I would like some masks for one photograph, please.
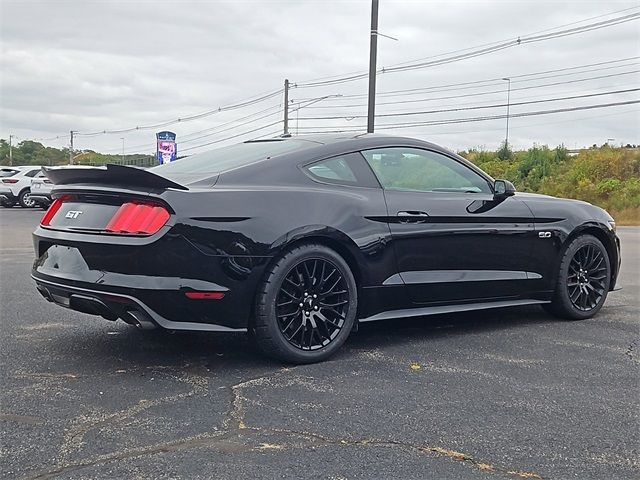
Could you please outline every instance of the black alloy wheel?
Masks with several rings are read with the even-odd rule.
[[[357,288],[354,276],[345,260],[335,251],[323,245],[315,244],[304,244],[293,248],[277,258],[269,269],[257,295],[256,302],[256,312],[251,330],[260,349],[268,355],[293,363],[311,363],[321,361],[332,355],[344,342],[349,335],[355,322],[357,306]]]
[[[603,252],[593,244],[588,244],[579,248],[574,255],[569,264],[569,271],[567,277],[567,286],[569,297],[574,307],[582,311],[588,311],[594,309],[605,293],[605,285],[608,274],[608,270],[605,261]]]
[[[592,317],[601,309],[609,290],[611,271],[610,259],[604,246],[600,240],[591,235],[586,234],[573,239],[569,244],[563,254],[559,269],[555,291],[550,304],[542,305],[546,310],[555,315],[565,319],[578,320]]]
[[[276,315],[280,331],[290,344],[302,350],[316,350],[326,346],[340,333],[348,313],[349,305],[349,294],[345,280],[337,267],[329,261],[321,258],[315,258],[302,261],[293,267],[286,276],[276,299]]]

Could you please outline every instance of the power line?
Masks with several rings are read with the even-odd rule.
[[[608,117],[640,112],[640,110],[636,108],[637,109],[628,110],[620,112],[616,112],[607,114],[603,114],[578,117],[574,117],[568,120],[520,125],[514,127],[510,127],[511,130],[518,129],[529,128],[539,126],[543,126],[574,122],[578,120],[585,120]],[[455,135],[471,133],[476,133],[488,131],[503,131],[503,126],[498,128],[489,128],[472,130],[439,132],[429,132],[429,135]]]
[[[506,114],[500,114],[500,115],[460,118],[445,120],[429,121],[406,123],[391,123],[378,125],[378,129],[395,129],[408,128],[420,126],[441,125],[457,124],[502,119],[506,118]],[[559,113],[594,109],[636,104],[640,103],[640,100],[629,101],[573,107],[529,112],[511,113],[510,118],[534,116]],[[363,125],[355,126],[347,126],[308,127],[305,129],[324,128],[333,128],[337,130],[311,131],[307,133],[332,133],[355,132],[361,132],[367,127]]]
[[[218,140],[194,146],[189,147],[185,149],[182,149],[183,152],[210,145],[219,143],[236,138],[242,136],[276,125],[283,122],[280,120],[275,122],[247,131],[225,138]]]
[[[230,105],[211,110],[190,116],[182,117],[172,120],[151,125],[139,126],[124,129],[112,130],[105,130],[87,133],[79,133],[76,135],[81,135],[87,137],[108,134],[119,134],[145,130],[161,128],[172,125],[176,123],[183,123],[207,117],[208,116],[225,111],[233,110],[256,104],[274,97],[282,93],[282,89],[277,90],[262,96]]]
[[[399,112],[391,113],[377,114],[376,118],[407,116],[441,113],[462,111],[497,108],[506,107],[507,105],[514,106],[535,104],[548,102],[569,100],[607,95],[635,92],[640,90],[640,88],[632,88],[634,89],[619,90],[561,97],[557,97],[549,99],[515,102],[488,105],[442,109],[422,111]],[[367,115],[354,115],[352,116],[333,116],[311,117],[300,117],[299,120],[333,120],[349,118],[351,119],[362,118],[367,118]]]
[[[276,111],[261,116],[256,118],[253,118],[247,121],[237,124],[232,125],[232,126],[196,137],[185,140],[181,140],[181,144],[189,143],[200,139],[205,138],[237,128],[245,125],[250,124],[259,120],[273,116],[282,112]]]
[[[426,62],[410,63],[403,65],[382,68],[376,71],[380,74],[393,73],[424,68],[451,63],[492,53],[524,44],[533,43],[579,34],[628,22],[640,18],[640,13],[632,13],[610,19],[564,30],[538,35],[530,34],[506,40],[493,44],[464,53]],[[306,88],[333,85],[349,82],[367,77],[368,73],[360,73],[330,80],[311,82],[297,82],[293,85],[298,88]],[[564,25],[556,28],[561,28],[568,25]]]
[[[251,118],[269,111],[275,110],[279,111],[282,107],[282,103],[278,103],[280,104],[273,105],[265,109],[254,112],[248,115],[225,122],[202,130],[191,132],[181,135],[181,138],[189,137],[189,136],[203,133],[208,132],[219,129],[220,127],[224,127],[228,125]]]
[[[611,65],[609,64],[616,63],[626,62],[639,59],[640,56],[634,56],[615,60],[582,65],[516,75],[512,75],[506,74],[499,77],[489,79],[467,82],[455,83],[408,89],[393,90],[385,92],[380,92],[376,95],[382,97],[404,96],[413,95],[435,90],[440,91],[461,90],[473,88],[479,88],[503,83],[502,78],[507,77],[513,79],[524,78],[521,80],[513,80],[514,83],[527,82],[556,77],[576,75],[598,71],[621,68],[632,65],[637,64],[637,62],[633,62],[627,65]],[[565,73],[560,75],[540,76],[550,73],[565,72],[580,69],[586,69],[590,67],[598,67],[602,65],[609,65],[607,67],[591,69],[578,72]],[[346,100],[350,98],[366,98],[368,94],[343,94],[339,100]],[[526,77],[533,77],[536,76],[540,78],[524,79]],[[480,85],[485,83],[490,85]]]
[[[389,102],[380,102],[376,105],[396,105],[409,103],[413,104],[415,103],[428,102],[438,100],[445,100],[459,98],[464,98],[495,94],[505,93],[503,89],[489,91],[469,93],[467,94],[455,95],[418,99],[400,100]],[[630,71],[579,79],[575,79],[566,81],[541,84],[511,89],[512,92],[517,91],[529,90],[539,88],[577,83],[594,80],[628,75],[640,72],[640,70],[634,70]],[[353,104],[351,105],[332,105],[329,107],[338,108],[352,108],[366,106],[366,104]]]
[[[280,105],[275,105],[243,117],[238,118],[203,130],[188,133],[180,136],[179,144],[187,143],[202,138],[223,132],[251,122],[249,122],[226,129],[220,129],[220,128],[251,118],[255,121],[279,113]],[[130,150],[147,147],[153,148],[153,140],[151,140],[145,144],[135,145],[127,148]],[[257,115],[275,109],[279,110],[262,117],[254,118]],[[202,133],[204,132],[210,132],[206,135],[203,135],[199,137],[185,139],[185,137],[189,137],[196,134]],[[118,149],[109,149],[105,151],[108,152],[116,151]]]
[[[389,65],[392,67],[404,65],[444,56],[476,49],[488,46],[495,45],[502,43],[504,40],[496,41],[452,51],[430,56]],[[608,13],[586,18],[581,20],[529,33],[529,35],[533,35],[561,28],[567,27],[588,21],[621,13],[640,8],[640,7],[635,6],[610,12]],[[313,78],[300,83],[305,83],[316,82],[321,80],[338,79],[364,73],[361,71],[357,71],[344,74]]]

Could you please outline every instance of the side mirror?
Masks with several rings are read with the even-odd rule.
[[[503,199],[507,197],[515,195],[516,190],[513,184],[506,180],[499,179],[495,180],[494,187],[494,199]]]

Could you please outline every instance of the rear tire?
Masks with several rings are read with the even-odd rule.
[[[560,318],[571,320],[580,320],[590,318],[599,312],[608,294],[611,275],[610,261],[606,250],[602,242],[592,235],[581,235],[573,240],[567,247],[562,257],[552,302],[543,306],[548,312]]]
[[[22,208],[32,208],[37,205],[35,203],[31,198],[30,200],[30,190],[28,189],[23,189],[25,190],[21,191],[18,197],[18,201]]]
[[[267,355],[287,362],[302,364],[323,361],[335,353],[347,339],[355,321],[357,306],[357,286],[353,275],[347,263],[341,256],[331,249],[319,244],[304,244],[288,251],[282,255],[271,265],[257,293],[255,315],[252,332],[259,349]]]

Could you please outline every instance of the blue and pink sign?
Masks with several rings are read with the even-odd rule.
[[[177,156],[176,134],[168,131],[163,131],[156,134],[157,142],[157,159],[160,164],[168,163],[176,160]]]

